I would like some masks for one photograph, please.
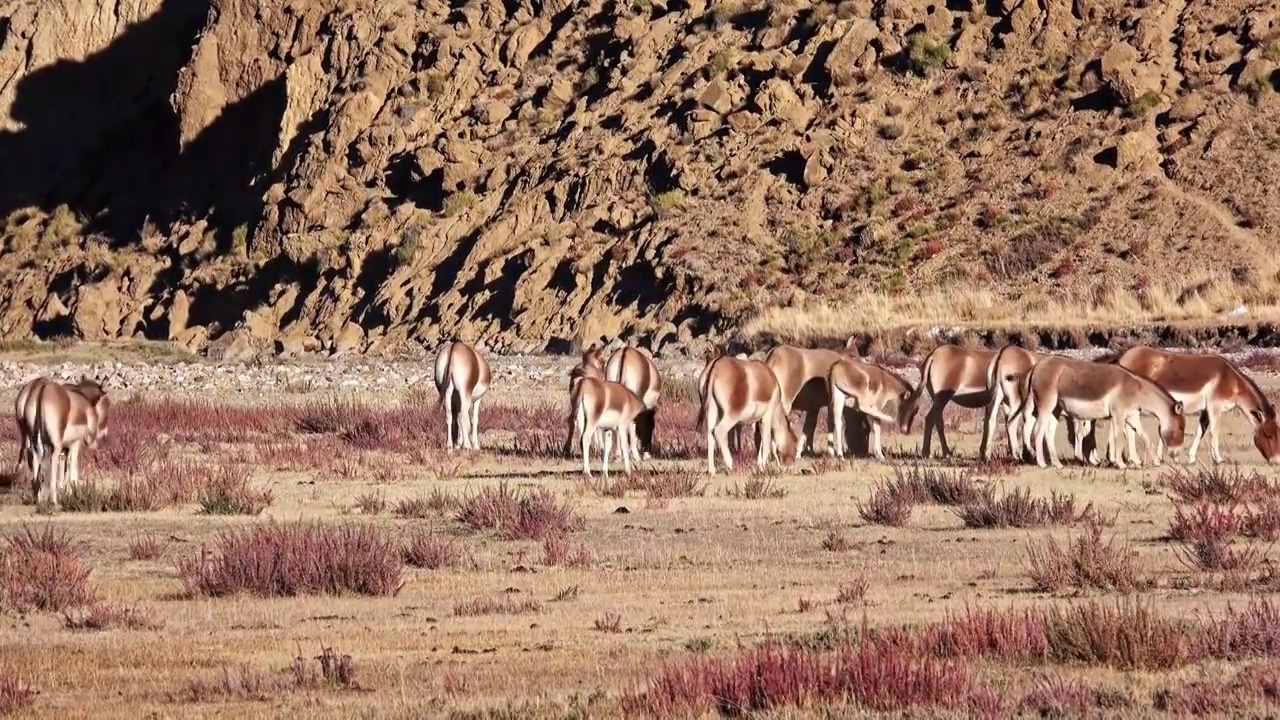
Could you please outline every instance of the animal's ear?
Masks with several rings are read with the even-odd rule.
[[[851,354],[858,357],[860,354],[857,348],[857,335],[851,335],[846,338],[845,349]]]
[[[1176,415],[1183,415],[1183,403],[1180,401],[1175,401],[1173,408],[1173,413]]]
[[[900,401],[904,402],[908,401],[912,394],[912,390],[904,390],[900,395]]]

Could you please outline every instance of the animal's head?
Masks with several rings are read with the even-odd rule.
[[[1185,419],[1183,415],[1183,403],[1175,400],[1171,408],[1170,414],[1167,420],[1161,422],[1160,433],[1168,451],[1176,457],[1183,447],[1185,436]]]
[[[844,354],[853,357],[861,357],[858,347],[858,339],[856,335],[849,335],[846,340],[845,346],[843,350]]]
[[[91,447],[95,445],[98,440],[107,436],[109,432],[109,418],[111,403],[108,393],[99,381],[83,376],[72,389],[81,395],[93,406],[96,423],[95,432],[87,440],[87,444]]]
[[[897,419],[900,432],[904,434],[909,434],[919,410],[919,395],[915,390],[908,388],[900,393],[898,400],[898,406]]]
[[[773,433],[777,448],[778,458],[783,465],[792,465],[799,459],[800,449],[800,440],[799,436],[792,427],[787,416],[783,412],[779,412],[775,415]]]
[[[1253,440],[1255,446],[1270,465],[1280,464],[1280,428],[1275,417],[1262,419],[1255,430]]]
[[[599,368],[603,368],[604,364],[601,349],[594,344],[583,352],[581,362],[582,366],[593,366]]]

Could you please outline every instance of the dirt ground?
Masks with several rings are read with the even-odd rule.
[[[808,459],[767,480],[786,495],[746,500],[729,492],[753,479],[750,467],[706,479],[705,495],[653,501],[638,493],[605,498],[581,481],[580,461],[517,452],[518,431],[486,430],[488,416],[510,400],[496,387],[481,412],[483,451],[415,457],[352,451],[333,438],[309,441],[309,452],[330,455],[309,469],[273,470],[235,443],[189,443],[173,451],[207,463],[254,462],[253,482],[274,492],[274,502],[257,517],[203,515],[192,503],[150,512],[69,512],[44,517],[13,488],[0,511],[0,534],[9,536],[25,524],[63,528],[86,548],[100,597],[134,607],[163,627],[82,631],[66,628],[59,613],[0,614],[0,671],[12,671],[39,693],[26,713],[48,717],[161,717],[184,716],[431,717],[464,710],[508,709],[515,716],[561,715],[592,702],[590,716],[619,716],[618,697],[639,688],[666,663],[725,652],[775,635],[814,633],[840,619],[879,625],[928,622],[971,606],[1004,608],[1069,602],[1074,592],[1036,593],[1027,575],[1026,547],[1051,535],[1060,541],[1079,533],[1074,529],[973,529],[947,507],[921,503],[903,528],[869,524],[858,511],[877,481],[893,477],[889,465],[861,458],[842,465]],[[395,596],[185,597],[175,564],[228,530],[270,521],[367,522],[403,533],[426,526],[453,537],[476,561],[438,570],[404,568],[404,587]],[[1123,537],[1154,586],[1141,592],[1167,614],[1180,616],[1242,604],[1248,594],[1181,588],[1193,573],[1165,539],[1173,504],[1154,484],[1169,467],[1120,471],[1075,465],[1060,435],[1066,469],[1022,468],[991,480],[1004,488],[1027,487],[1036,496],[1067,492],[1117,519],[1105,534]],[[460,496],[502,481],[517,488],[541,485],[568,499],[586,523],[571,539],[590,548],[595,560],[586,567],[547,566],[541,542],[509,540],[463,527],[449,513],[402,520],[390,511],[399,500],[442,491]],[[247,671],[265,678],[288,678],[294,657],[314,658],[324,646],[354,658],[355,688],[294,690],[285,684],[258,692],[194,697],[192,682],[220,683]],[[1250,441],[1248,422],[1234,411],[1223,425],[1222,453],[1233,463],[1271,475]],[[1095,669],[1072,671],[1129,688],[1148,708],[1152,684],[1200,676],[1204,666],[1161,675]],[[960,457],[931,465],[971,465],[978,445],[979,412],[956,412],[950,439]],[[539,600],[539,611],[458,617],[455,606],[475,597]],[[648,461],[650,468],[684,467],[705,475],[704,447],[695,434],[690,459]],[[146,535],[161,539],[165,552],[156,560],[129,560],[129,542]],[[887,434],[886,450],[902,454],[918,453],[920,422],[910,437]],[[389,509],[370,515],[353,509],[359,496],[381,492]],[[868,583],[862,602],[836,602],[841,586],[862,578]],[[560,383],[547,382],[547,392],[530,402],[561,412]],[[848,539],[848,547],[829,551],[822,542],[834,531]],[[564,426],[530,428],[560,440]],[[4,435],[3,458],[16,457],[16,444]],[[1254,374],[1270,392],[1280,381]],[[669,431],[659,415],[659,442]]]

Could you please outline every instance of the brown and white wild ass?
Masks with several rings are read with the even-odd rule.
[[[1239,408],[1254,427],[1253,443],[1268,464],[1280,463],[1280,434],[1275,407],[1251,378],[1221,355],[1172,352],[1145,346],[1135,346],[1113,356],[1099,359],[1099,363],[1113,363],[1158,384],[1182,404],[1182,413],[1186,415],[1201,413],[1187,456],[1188,463],[1194,463],[1200,441],[1208,433],[1213,462],[1224,462],[1219,448],[1218,429],[1222,414],[1235,408]],[[1163,442],[1157,448],[1158,456],[1163,455]]]
[[[761,427],[758,438],[757,464],[762,469],[771,458],[782,464],[793,463],[798,454],[797,439],[790,425],[782,403],[781,391],[777,378],[769,366],[760,361],[722,355],[712,360],[701,376],[700,396],[703,400],[697,429],[707,434],[707,457],[709,474],[715,475],[715,447],[719,446],[725,468],[732,471],[733,463],[728,444],[728,433],[735,426],[759,422]]]
[[[645,406],[640,396],[621,384],[589,375],[581,364],[571,370],[571,401],[570,432],[578,431],[583,459],[583,473],[590,478],[589,460],[592,441],[599,431],[603,431],[602,443],[602,468],[604,476],[608,478],[608,465],[612,441],[616,437],[625,472],[631,474],[633,446],[637,441],[635,419]]]
[[[991,397],[988,385],[988,370],[998,351],[979,348],[967,348],[952,344],[945,344],[937,347],[926,356],[921,365],[921,379],[915,390],[917,397],[928,392],[931,404],[924,421],[923,457],[930,458],[932,433],[936,430],[944,456],[952,456],[952,451],[945,438],[943,415],[946,405],[952,402],[969,409],[984,409],[989,404]],[[913,417],[908,419],[908,432],[911,424]]]
[[[919,399],[911,384],[895,372],[881,366],[846,356],[833,364],[828,374],[831,401],[830,416],[832,420],[832,454],[841,458],[845,456],[844,409],[848,402],[871,419],[871,451],[877,459],[884,460],[881,438],[881,426],[885,423],[896,423],[901,432],[906,432],[909,418],[915,413],[914,403]],[[891,403],[896,404],[896,417],[886,414],[884,407]]]
[[[33,421],[29,430],[36,456],[36,465],[42,470],[45,457],[49,458],[49,467],[37,495],[37,503],[46,503],[56,509],[59,505],[57,493],[69,470],[70,483],[78,483],[81,448],[95,446],[98,440],[108,434],[110,401],[106,391],[97,381],[83,377],[76,385],[66,385],[51,381],[37,385],[27,399],[27,407],[34,406]],[[67,454],[67,463],[60,462],[64,450]]]
[[[1160,438],[1175,454],[1182,447],[1184,436],[1183,406],[1159,385],[1122,367],[1059,356],[1050,356],[1037,363],[1027,375],[1023,385],[1024,402],[1021,408],[1025,447],[1035,447],[1037,465],[1045,467],[1045,437],[1051,438],[1057,421],[1054,410],[1059,409],[1068,417],[1093,421],[1110,418],[1110,441],[1107,458],[1117,467],[1126,468],[1119,446],[1119,432],[1123,425],[1130,461],[1139,467],[1142,463],[1135,448],[1135,433],[1141,433],[1146,445],[1146,436],[1141,425],[1141,414],[1146,413],[1156,416]],[[1049,442],[1048,447],[1051,462],[1056,467],[1061,467],[1054,444]]]
[[[645,406],[636,419],[636,429],[639,442],[635,450],[635,459],[639,460],[642,454],[645,460],[653,456],[656,419],[656,408],[663,389],[663,381],[651,353],[647,349],[626,346],[619,349],[611,355],[605,367],[605,379],[621,383],[641,398]]]
[[[456,446],[462,448],[479,449],[478,414],[481,399],[488,390],[491,380],[491,371],[487,360],[470,345],[461,341],[450,341],[443,344],[438,352],[434,369],[434,381],[444,407],[447,441],[447,448],[452,451],[455,446],[454,427],[458,429]]]
[[[1015,345],[1006,345],[998,351],[988,367],[987,381],[990,397],[984,417],[980,456],[984,461],[991,457],[993,435],[1000,411],[1004,410],[1010,455],[1014,459],[1022,458],[1030,461],[1034,455],[1031,447],[1022,447],[1022,415],[1018,412],[1023,402],[1022,387],[1027,374],[1037,363],[1051,355],[1031,351]],[[1062,416],[1061,412],[1055,409],[1055,416],[1066,423],[1069,444],[1073,446],[1077,457],[1084,460],[1087,452],[1092,463],[1096,464],[1096,454],[1093,447],[1084,447],[1092,444],[1093,434],[1088,432],[1089,443],[1084,442],[1086,434],[1078,432],[1073,418]],[[1091,427],[1091,421],[1084,421],[1087,427]],[[1049,435],[1048,442],[1053,443],[1053,436]]]
[[[849,336],[844,349],[840,351],[822,348],[802,348],[791,345],[781,345],[773,348],[766,354],[764,362],[773,372],[779,384],[784,411],[789,417],[792,412],[799,411],[804,415],[802,450],[817,455],[816,440],[816,429],[820,414],[832,412],[831,398],[828,378],[832,365],[844,358],[858,356],[854,336]],[[828,414],[828,443],[832,442],[830,434],[834,421]]]
[[[582,352],[579,364],[570,369],[568,389],[570,401],[569,414],[570,419],[568,432],[563,449],[563,456],[572,458],[572,450],[576,436],[574,420],[576,416],[573,404],[573,393],[579,378],[586,377],[605,380],[605,365],[601,351],[594,343]],[[604,431],[600,429],[592,438],[593,442],[603,444],[602,435]]]

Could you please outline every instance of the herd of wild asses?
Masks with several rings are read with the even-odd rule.
[[[908,434],[926,393],[930,404],[924,419],[923,456],[929,457],[935,431],[944,456],[952,455],[942,420],[947,403],[986,411],[979,456],[990,458],[995,425],[1003,409],[1011,457],[1061,467],[1053,440],[1059,420],[1066,420],[1068,437],[1078,459],[1098,465],[1094,421],[1111,420],[1107,460],[1118,468],[1143,464],[1135,446],[1138,437],[1154,464],[1162,462],[1166,448],[1176,458],[1184,444],[1184,415],[1200,414],[1186,460],[1193,463],[1202,438],[1207,434],[1214,462],[1222,462],[1217,431],[1222,413],[1238,407],[1254,426],[1253,443],[1268,463],[1280,463],[1280,433],[1274,407],[1254,381],[1221,355],[1172,352],[1140,346],[1093,361],[1035,352],[1011,344],[994,351],[944,344],[931,351],[920,365],[921,382],[914,386],[895,371],[859,357],[851,339],[844,350],[776,346],[760,360],[719,348],[709,352],[696,384],[699,394],[698,431],[706,433],[708,473],[715,475],[717,447],[726,468],[732,469],[731,443],[740,446],[742,430],[754,429],[758,465],[794,463],[803,449],[814,453],[818,417],[828,413],[827,453],[843,458],[847,450],[846,412],[852,412],[870,433],[870,452],[882,461],[881,427],[890,422]],[[581,444],[584,474],[589,475],[592,448],[602,449],[602,470],[606,475],[615,440],[625,472],[654,451],[655,416],[664,383],[649,350],[624,346],[605,360],[593,345],[569,373],[570,414],[564,452],[568,456],[575,436]],[[38,376],[20,388],[13,410],[20,437],[19,466],[25,463],[38,486],[37,501],[57,506],[57,489],[66,476],[78,482],[80,452],[107,435],[110,400],[101,383],[85,376],[73,385]],[[448,448],[479,449],[479,405],[493,378],[487,360],[468,343],[444,342],[435,360],[434,379],[444,410]],[[1159,426],[1154,451],[1139,418],[1154,415]],[[802,438],[796,434],[788,419],[794,410],[805,414]],[[1119,433],[1124,431],[1126,445],[1121,452]]]

